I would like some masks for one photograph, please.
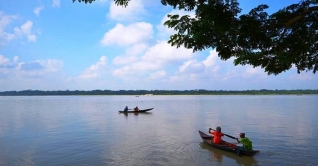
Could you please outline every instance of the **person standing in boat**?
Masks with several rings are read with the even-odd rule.
[[[212,131],[211,133],[211,130],[213,129],[209,128],[209,133],[213,135],[214,136],[213,139],[213,143],[216,144],[222,144],[223,141],[221,137],[225,135],[221,132],[221,128],[222,127],[218,126],[216,127],[216,131]]]
[[[237,147],[241,150],[253,150],[252,142],[251,142],[249,138],[245,137],[245,133],[240,133],[240,141],[237,137],[236,139],[238,143],[242,143],[243,145],[243,147]]]
[[[138,112],[139,110],[140,109],[136,106],[134,109],[135,112]]]

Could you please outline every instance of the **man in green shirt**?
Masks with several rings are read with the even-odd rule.
[[[240,140],[237,138],[236,138],[238,143],[242,143],[243,145],[242,150],[253,150],[252,142],[248,139],[250,138],[245,137],[245,133],[240,133]]]

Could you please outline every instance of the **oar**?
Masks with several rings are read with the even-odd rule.
[[[236,137],[231,136],[223,133],[224,135],[231,138],[236,140]],[[215,131],[217,131],[211,128],[208,128]]]

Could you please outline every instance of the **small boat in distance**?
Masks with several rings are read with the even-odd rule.
[[[145,113],[155,108],[148,108],[150,109],[145,109],[137,111],[125,111],[127,112],[123,111],[119,111],[119,113]]]
[[[230,152],[236,153],[237,155],[243,155],[252,156],[260,152],[257,150],[239,150],[239,154],[238,154],[238,150],[232,147],[231,145],[232,144],[225,141],[223,141],[227,143],[225,145],[221,144],[215,144],[212,142],[213,138],[213,136],[206,134],[203,132],[199,130],[199,133],[203,141],[213,147],[218,149]]]

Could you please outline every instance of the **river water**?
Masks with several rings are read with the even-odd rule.
[[[182,166],[227,165],[242,165],[246,166],[253,165],[316,165],[318,161],[318,137],[318,95],[264,95],[259,96],[124,96],[40,96],[0,97],[0,165],[36,165],[117,165]],[[253,142],[254,149],[260,150],[260,153],[252,157],[248,156],[239,157],[234,154],[215,149],[203,143],[197,130],[207,132],[209,127],[214,128],[220,125],[224,133],[237,137],[240,132],[245,132],[247,137]],[[132,108],[137,106],[141,109],[154,108],[149,114],[120,114],[117,110],[123,110],[125,106]],[[222,139],[231,142],[236,141],[228,137]]]

